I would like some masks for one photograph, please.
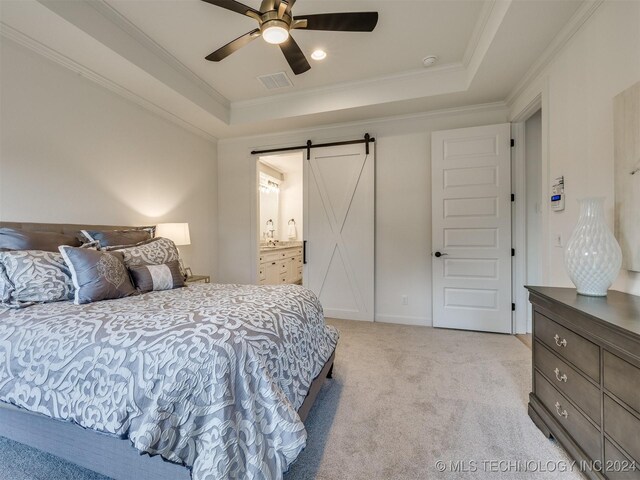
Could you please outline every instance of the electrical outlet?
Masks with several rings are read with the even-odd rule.
[[[407,295],[402,295],[402,305],[406,305],[405,306],[409,304],[409,300]]]
[[[558,233],[555,237],[555,246],[558,247],[563,247],[563,243],[562,234]]]

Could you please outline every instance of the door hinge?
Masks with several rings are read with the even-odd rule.
[[[515,139],[511,139],[510,144],[511,147],[514,147],[515,145]]]
[[[511,306],[511,310],[514,311],[515,311],[516,307],[515,303],[512,303]]]
[[[514,202],[515,200],[515,195],[513,192],[511,195],[511,201]]]
[[[511,251],[511,255],[512,257],[515,256],[515,248],[512,248]]]

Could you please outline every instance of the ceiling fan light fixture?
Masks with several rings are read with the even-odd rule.
[[[240,36],[206,56],[205,59],[212,62],[220,62],[236,51],[262,36],[267,43],[279,45],[281,51],[294,74],[299,75],[309,71],[311,67],[303,51],[289,32],[298,29],[311,31],[350,32],[373,32],[378,22],[379,13],[374,11],[362,12],[342,12],[305,15],[300,17],[293,15],[292,8],[297,0],[261,0],[259,11],[236,0],[201,0],[207,3],[239,14],[252,19],[258,23],[258,27]],[[326,56],[318,52],[314,58],[321,61]]]
[[[285,42],[289,38],[289,34],[288,27],[286,23],[280,20],[271,20],[263,24],[261,30],[263,39],[268,43],[277,45]]]

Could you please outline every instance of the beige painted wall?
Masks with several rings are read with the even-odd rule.
[[[254,149],[304,144],[310,137],[314,143],[360,138],[367,132],[376,138],[376,252],[375,265],[376,319],[380,321],[426,325],[431,325],[431,192],[430,142],[432,131],[506,122],[507,109],[494,107],[483,109],[476,108],[461,112],[394,119],[318,128],[311,131],[294,132],[258,137],[224,140],[219,141],[218,158],[219,221],[219,279],[225,282],[253,283],[251,262],[255,241],[251,234],[252,211],[255,207],[255,159],[249,153]],[[409,296],[409,305],[402,305],[402,295]]]
[[[216,175],[216,145],[148,112],[88,80],[0,36],[2,63],[1,75],[0,156],[0,221],[19,221],[134,225],[167,222],[190,222],[192,245],[180,247],[186,262],[196,273],[215,274],[217,188]]]
[[[548,137],[548,155],[543,155],[547,175],[543,180],[542,191],[546,199],[550,187],[549,180],[564,174],[565,180],[566,208],[562,213],[550,211],[547,203],[545,234],[547,257],[544,261],[543,283],[555,286],[572,286],[564,267],[564,249],[553,246],[555,235],[562,234],[565,245],[577,222],[579,211],[577,199],[588,196],[606,196],[605,210],[611,229],[614,221],[614,164],[613,97],[640,80],[640,2],[611,1],[603,3],[525,92],[516,99],[511,108],[511,115],[516,116],[538,95],[543,94],[543,123],[548,129],[542,133]],[[623,270],[612,288],[640,295],[640,274]]]

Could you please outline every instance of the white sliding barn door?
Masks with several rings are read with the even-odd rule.
[[[432,260],[433,326],[438,327],[507,333],[512,333],[511,294],[511,181],[510,124],[493,125],[436,132],[432,134]]]
[[[303,275],[304,285],[316,294],[323,305],[325,316],[335,318],[374,321],[374,144],[369,145],[370,154],[366,155],[365,144],[350,145],[311,149],[311,159],[304,161],[304,235],[306,243],[306,262]]]

